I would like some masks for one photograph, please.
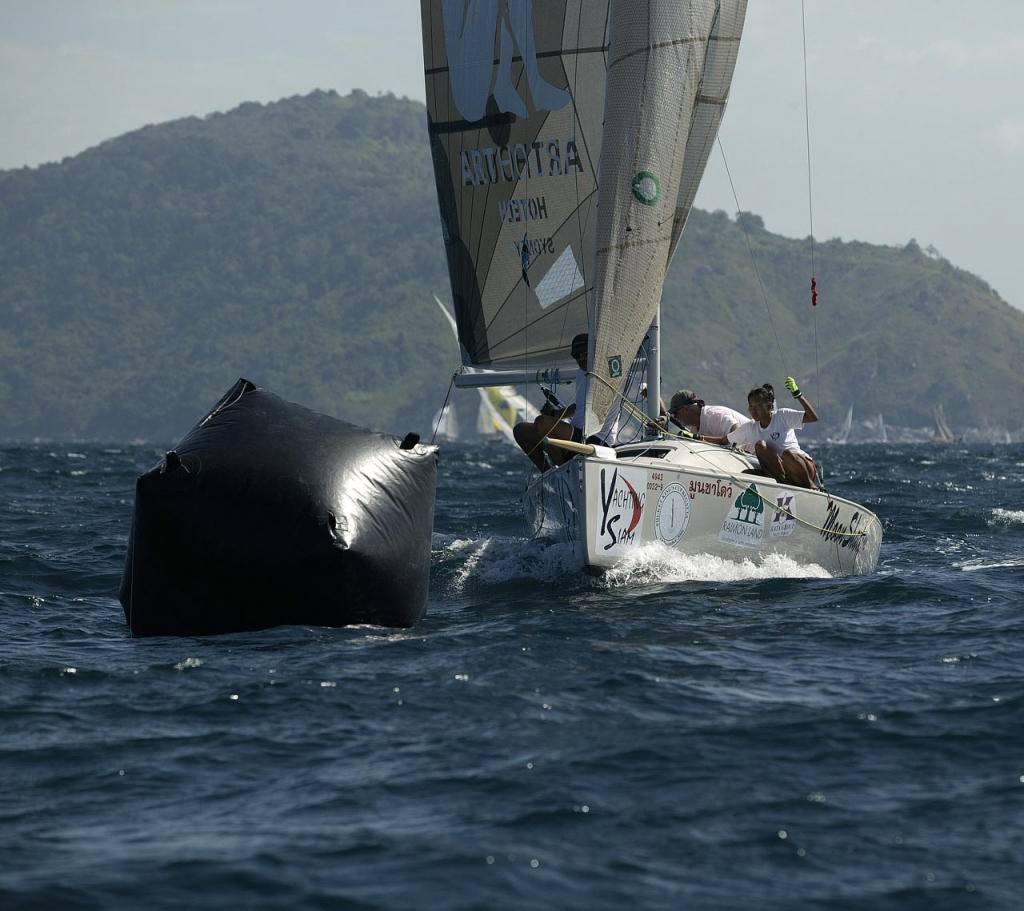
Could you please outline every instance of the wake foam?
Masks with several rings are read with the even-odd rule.
[[[728,582],[775,578],[832,578],[822,566],[801,564],[788,557],[772,554],[756,559],[730,560],[708,554],[686,555],[659,543],[652,543],[638,548],[613,569],[605,572],[601,581],[610,588],[640,584],[694,581],[699,582]]]
[[[498,585],[512,581],[527,580],[545,582],[555,579],[565,579],[567,574],[580,574],[572,546],[564,544],[552,544],[540,540],[498,536],[489,536],[473,539],[452,537],[442,540],[435,534],[434,545],[435,554],[439,552],[441,565],[450,573],[449,588],[454,593],[462,593],[470,583],[474,585]]]
[[[1024,510],[1010,510],[999,508],[992,509],[992,519],[990,524],[1007,526],[1024,524]]]
[[[653,543],[636,548],[619,565],[600,576],[591,578],[582,575],[572,546],[539,540],[498,536],[469,539],[434,535],[434,553],[450,574],[449,591],[463,593],[469,585],[496,585],[517,580],[549,581],[558,579],[563,586],[572,578],[609,589],[646,584],[689,582],[726,582],[780,578],[830,578],[830,574],[820,565],[804,565],[781,555],[768,555],[757,559],[729,560],[708,554],[684,555],[660,543]]]

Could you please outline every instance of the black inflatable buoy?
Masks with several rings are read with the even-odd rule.
[[[437,447],[418,444],[411,433],[404,440],[351,425],[286,401],[242,378],[155,468],[138,477],[133,521],[119,597],[133,636],[212,634],[261,629],[284,624],[411,626],[425,613],[429,585],[430,551],[437,469]]]

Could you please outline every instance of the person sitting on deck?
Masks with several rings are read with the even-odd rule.
[[[544,440],[548,438],[562,439],[583,442],[583,423],[587,388],[588,344],[588,333],[580,333],[572,340],[571,353],[579,366],[574,379],[576,386],[576,402],[565,408],[552,406],[551,400],[533,422],[519,422],[513,428],[513,435],[517,443],[542,472],[547,468],[546,457],[555,466],[563,464],[573,457],[575,453],[557,446],[545,447]],[[638,371],[632,370],[627,380],[625,392],[621,395],[618,404],[610,409],[602,427],[585,439],[586,443],[610,447],[616,444],[623,418],[623,399],[632,400],[647,394]]]
[[[708,405],[692,390],[684,389],[676,392],[671,398],[668,411],[673,422],[693,435],[699,441],[723,444],[727,444],[727,434],[732,428],[749,420],[745,415],[727,406],[721,405]],[[750,453],[754,452],[754,444],[745,444],[739,448]]]
[[[574,337],[571,346],[571,354],[578,366],[574,381],[576,385],[576,401],[560,411],[547,407],[532,421],[520,422],[513,427],[513,436],[518,444],[541,472],[545,471],[548,466],[546,456],[555,465],[561,465],[574,455],[571,451],[557,447],[545,448],[544,439],[551,438],[583,442],[583,419],[587,377],[588,333],[580,333]]]
[[[799,389],[793,377],[787,376],[785,382],[787,388],[802,406],[803,410],[780,408],[774,410],[775,398],[773,385],[766,383],[748,393],[748,405],[752,419],[729,431],[727,435],[728,441],[739,444],[754,443],[755,453],[762,468],[777,481],[805,488],[818,488],[817,465],[813,458],[800,448],[795,431],[799,426],[818,421],[818,415],[811,404]]]

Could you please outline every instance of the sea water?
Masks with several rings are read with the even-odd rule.
[[[877,511],[886,529],[878,570],[869,577],[833,579],[812,567],[680,557],[654,548],[601,580],[578,574],[564,549],[527,540],[519,503],[531,466],[516,449],[494,443],[442,448],[428,613],[413,630],[291,627],[206,638],[131,639],[117,597],[138,474],[155,465],[162,452],[153,446],[38,445],[0,448],[0,909],[268,908],[307,909],[1016,909],[1024,907],[1024,447],[945,444],[816,447],[831,490]]]

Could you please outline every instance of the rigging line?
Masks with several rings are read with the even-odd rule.
[[[438,412],[437,421],[434,426],[431,438],[431,444],[435,443],[436,437],[447,406],[448,406],[454,384],[455,377],[458,373],[453,373],[442,407]]]
[[[809,103],[809,84],[807,62],[807,41],[805,7],[804,0],[801,0],[801,8],[803,51],[804,104],[805,124],[805,136],[807,171],[808,212],[810,247],[810,264],[812,279],[815,274],[814,220],[813,213],[813,197],[812,184]],[[816,304],[816,296],[811,300]]]
[[[809,85],[807,59],[807,36],[805,6],[805,0],[801,0],[802,45],[803,55],[805,134],[807,173],[807,185],[809,236],[810,282],[815,363],[815,374],[816,384],[820,389],[820,364],[817,321],[816,317],[817,313],[818,294],[816,278],[813,199],[809,103]]]
[[[620,408],[620,414],[624,412],[628,419],[635,419],[643,429],[654,429],[664,433],[664,428],[633,401],[624,395],[624,390],[629,387],[634,378],[634,372],[632,366],[626,380],[618,390],[603,377],[590,371],[585,372],[588,380],[597,379],[612,393],[612,404],[608,410],[609,415],[615,407]],[[622,400],[616,405],[616,399]],[[648,396],[652,392],[648,390]]]
[[[716,140],[736,207],[737,215],[737,223],[743,233],[748,252],[761,294],[762,300],[768,321],[775,339],[775,345],[780,361],[785,360],[777,328],[773,318],[764,282],[757,264],[749,233],[743,219],[739,217],[742,213],[735,185],[726,158],[720,135],[717,135]]]

